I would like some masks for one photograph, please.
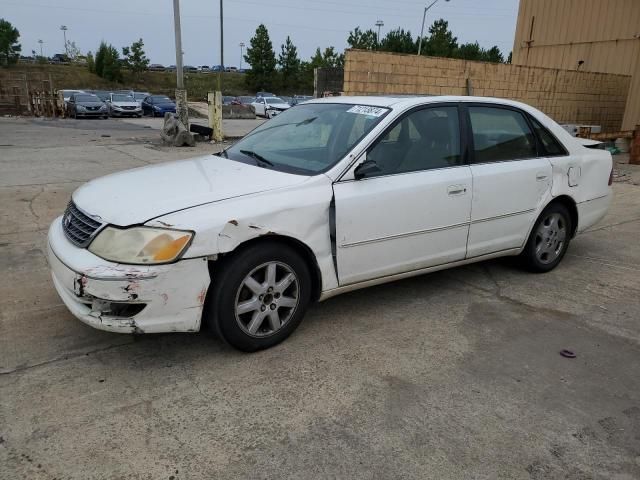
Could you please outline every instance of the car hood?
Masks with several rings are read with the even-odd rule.
[[[308,177],[280,172],[243,163],[212,155],[208,155],[191,159],[144,167],[112,174],[91,181],[78,188],[73,194],[73,200],[81,210],[107,223],[123,226],[144,223],[149,220],[166,214],[204,204],[294,185],[304,182]]]
[[[271,108],[286,109],[290,108],[290,105],[286,103],[279,103],[277,104],[271,104],[267,105],[267,108]]]
[[[154,107],[157,107],[163,109],[170,108],[174,108],[176,107],[175,103],[162,103],[160,104],[153,104]]]
[[[127,102],[118,102],[115,101],[111,102],[113,106],[123,107],[124,106],[132,106],[136,107],[139,106],[139,103],[135,101]]]

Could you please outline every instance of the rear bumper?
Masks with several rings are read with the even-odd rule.
[[[112,110],[109,114],[113,117],[127,117],[138,116],[142,115],[142,111],[140,108],[139,110],[123,111],[118,111]]]
[[[48,237],[48,258],[54,285],[60,297],[72,314],[83,322],[97,329],[114,332],[126,333],[186,332],[199,330],[204,302],[210,281],[207,262],[205,258],[187,259],[169,265],[147,266],[122,265],[101,259],[85,249],[76,247],[63,234],[61,216],[51,224]]]

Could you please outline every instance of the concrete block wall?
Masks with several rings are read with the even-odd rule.
[[[539,109],[560,123],[572,123],[602,125],[603,131],[616,131],[621,129],[631,77],[624,75],[607,74],[490,63],[402,54],[356,50],[347,50],[345,59],[344,90],[345,95],[375,95],[379,94],[426,95],[467,95],[467,80],[471,86],[473,95],[506,98],[521,101]]]

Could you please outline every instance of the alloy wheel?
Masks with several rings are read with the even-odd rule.
[[[281,262],[272,261],[262,264],[251,271],[244,279],[238,289],[234,306],[236,320],[241,329],[248,335],[256,337],[266,337],[274,334],[284,327],[291,319],[298,305],[300,292],[298,278],[291,267]]]
[[[561,254],[565,244],[567,235],[567,225],[563,216],[558,213],[551,213],[544,218],[539,224],[535,236],[535,251],[537,259],[544,264],[549,264],[556,260]]]

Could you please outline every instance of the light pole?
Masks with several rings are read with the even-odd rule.
[[[222,78],[224,70],[224,47],[223,24],[223,0],[220,0],[220,60],[220,70],[218,74],[218,83],[217,87],[218,91],[222,92]]]
[[[66,31],[68,30],[67,26],[63,25],[61,25],[59,29],[63,31],[64,41],[65,54],[68,56],[68,50],[66,36]]]
[[[419,37],[418,55],[422,54],[421,53],[421,49],[424,31],[424,28],[426,16],[427,11],[436,4],[439,0],[434,0],[431,4],[425,7],[423,14],[422,24],[420,38]],[[446,0],[444,1],[448,2],[451,0]]]
[[[40,45],[40,57],[43,57],[43,40],[41,39],[39,39],[38,42]]]
[[[377,37],[377,41],[378,45],[380,41],[380,31],[382,26],[384,26],[384,24],[382,20],[377,20],[375,24],[378,28]]]
[[[243,52],[244,46],[245,48],[245,44],[246,43],[242,42],[239,44],[241,52],[240,57],[240,65],[239,69],[242,70]]]

